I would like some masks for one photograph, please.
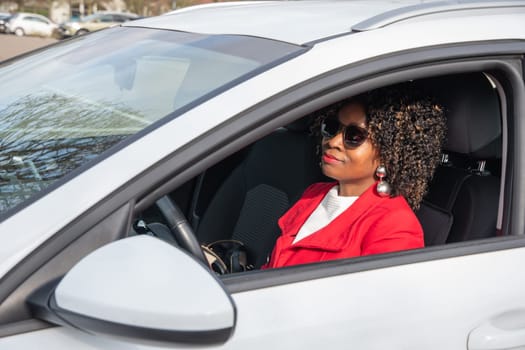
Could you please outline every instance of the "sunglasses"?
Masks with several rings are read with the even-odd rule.
[[[350,124],[346,126],[340,123],[337,119],[333,118],[325,118],[321,124],[321,133],[324,138],[331,138],[335,137],[338,133],[342,131],[344,145],[348,148],[353,149],[357,148],[365,142],[368,136],[367,130],[355,124]]]

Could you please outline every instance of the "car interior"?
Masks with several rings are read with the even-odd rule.
[[[318,111],[313,112],[279,129],[212,166],[171,193],[167,197],[187,220],[199,243],[204,245],[223,240],[241,241],[246,249],[249,269],[258,269],[265,263],[280,232],[277,224],[278,220],[310,184],[321,181],[330,181],[320,171],[318,150],[319,138],[313,130],[313,122]],[[502,151],[503,147],[501,106],[497,90],[490,76],[480,72],[434,77],[411,81],[432,94],[443,105],[447,119],[447,135],[441,161],[430,184],[425,198],[416,214],[424,230],[425,246],[433,246],[497,236],[499,232],[497,223],[502,173]],[[134,224],[134,233],[145,233],[158,236],[173,243],[184,245],[179,242],[166,221],[166,216],[170,214],[158,203],[138,215]]]

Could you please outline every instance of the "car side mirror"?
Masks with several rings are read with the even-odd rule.
[[[141,235],[115,241],[92,252],[75,265],[60,281],[49,283],[30,297],[29,304],[34,316],[55,324],[70,325],[88,332],[139,340],[143,342],[162,343],[219,344],[226,342],[232,334],[236,319],[235,305],[218,278],[206,266],[178,248],[152,236]]]

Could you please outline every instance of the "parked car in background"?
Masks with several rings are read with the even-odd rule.
[[[13,15],[9,13],[5,13],[3,12],[1,13],[0,14],[0,33],[5,33],[6,28],[5,24],[8,19]]]
[[[106,28],[115,25],[141,18],[136,14],[132,13],[110,12],[98,12],[75,21],[70,21],[60,25],[61,35],[66,36],[81,35],[90,32]]]
[[[6,33],[12,33],[18,36],[30,35],[34,36],[49,37],[58,36],[58,25],[46,17],[38,14],[20,12],[13,15],[5,21]]]
[[[324,1],[245,1],[197,6],[156,17],[131,22],[61,42],[0,64],[0,350],[163,350],[170,349],[233,350],[402,350],[478,350],[525,349],[525,218],[525,1],[423,1],[418,0]],[[440,101],[447,117],[447,142],[443,146],[443,156],[418,215],[425,233],[425,248],[273,269],[259,269],[280,233],[277,220],[312,182],[324,180],[319,168],[318,137],[312,134],[321,111],[350,97],[385,87],[393,88],[406,83]],[[223,239],[242,240],[254,269],[221,275],[210,269],[200,245]],[[304,243],[302,247],[317,250],[354,237],[344,234],[325,244]],[[414,123],[411,133],[428,133],[427,127]],[[385,123],[397,122],[395,113],[385,113]]]

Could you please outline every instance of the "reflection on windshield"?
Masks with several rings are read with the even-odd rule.
[[[2,111],[3,123],[0,128],[0,211],[4,211],[22,202],[34,193],[43,189],[56,180],[87,162],[125,137],[138,131],[143,127],[134,120],[126,118],[135,114],[130,109],[125,113],[123,107],[109,106],[102,108],[80,103],[66,97],[48,93],[28,96],[10,105]]]
[[[167,116],[175,117],[177,109],[184,107],[243,77],[268,64],[303,49],[289,44],[255,38],[229,35],[212,36],[161,30],[129,27],[109,29],[60,43],[47,49],[19,59],[0,64],[0,176],[0,215],[31,198],[33,194],[51,186],[57,181],[89,162],[95,165],[99,155],[128,136],[135,134]]]

